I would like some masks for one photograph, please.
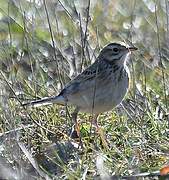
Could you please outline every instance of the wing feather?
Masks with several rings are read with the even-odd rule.
[[[108,64],[103,61],[99,60],[100,61],[96,60],[95,63],[94,63],[85,70],[71,81],[68,83],[62,91],[61,93],[66,95],[78,93],[94,87],[94,85],[95,81],[101,79],[105,77],[107,77],[106,72],[107,72]]]

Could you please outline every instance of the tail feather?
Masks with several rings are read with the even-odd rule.
[[[64,97],[62,96],[55,96],[53,97],[48,97],[38,100],[32,101],[27,103],[21,104],[24,106],[30,106],[37,107],[46,105],[50,105],[54,103],[62,105],[65,105],[66,102]]]

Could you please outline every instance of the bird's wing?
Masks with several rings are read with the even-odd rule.
[[[63,90],[62,90],[61,94],[72,94],[79,93],[79,91],[87,90],[89,88],[93,88],[96,78],[98,78],[98,80],[101,76],[105,75],[105,70],[104,72],[105,66],[106,65],[101,62],[103,61],[99,61],[98,63],[97,59],[95,63],[94,63],[86,69],[80,74],[67,84]]]

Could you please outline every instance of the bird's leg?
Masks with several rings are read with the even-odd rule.
[[[74,124],[74,128],[72,129],[71,136],[72,138],[76,138],[80,137],[80,128],[79,123],[77,119],[78,111],[79,113],[79,109],[77,106],[72,114],[72,119]]]
[[[99,115],[98,114],[94,114],[96,115],[93,115],[92,119],[92,123],[96,128],[97,130],[99,126],[97,120],[97,119]]]
[[[93,120],[92,123],[96,128],[96,132],[99,134],[103,147],[107,149],[109,148],[108,145],[107,141],[105,137],[103,129],[98,125],[97,119],[99,115],[97,114],[93,116]]]

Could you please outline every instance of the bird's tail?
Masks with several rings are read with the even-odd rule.
[[[48,97],[41,99],[33,101],[32,101],[22,104],[24,106],[30,106],[37,107],[45,105],[50,105],[56,103],[56,104],[65,105],[66,102],[64,97],[62,96],[55,96],[53,97]]]

